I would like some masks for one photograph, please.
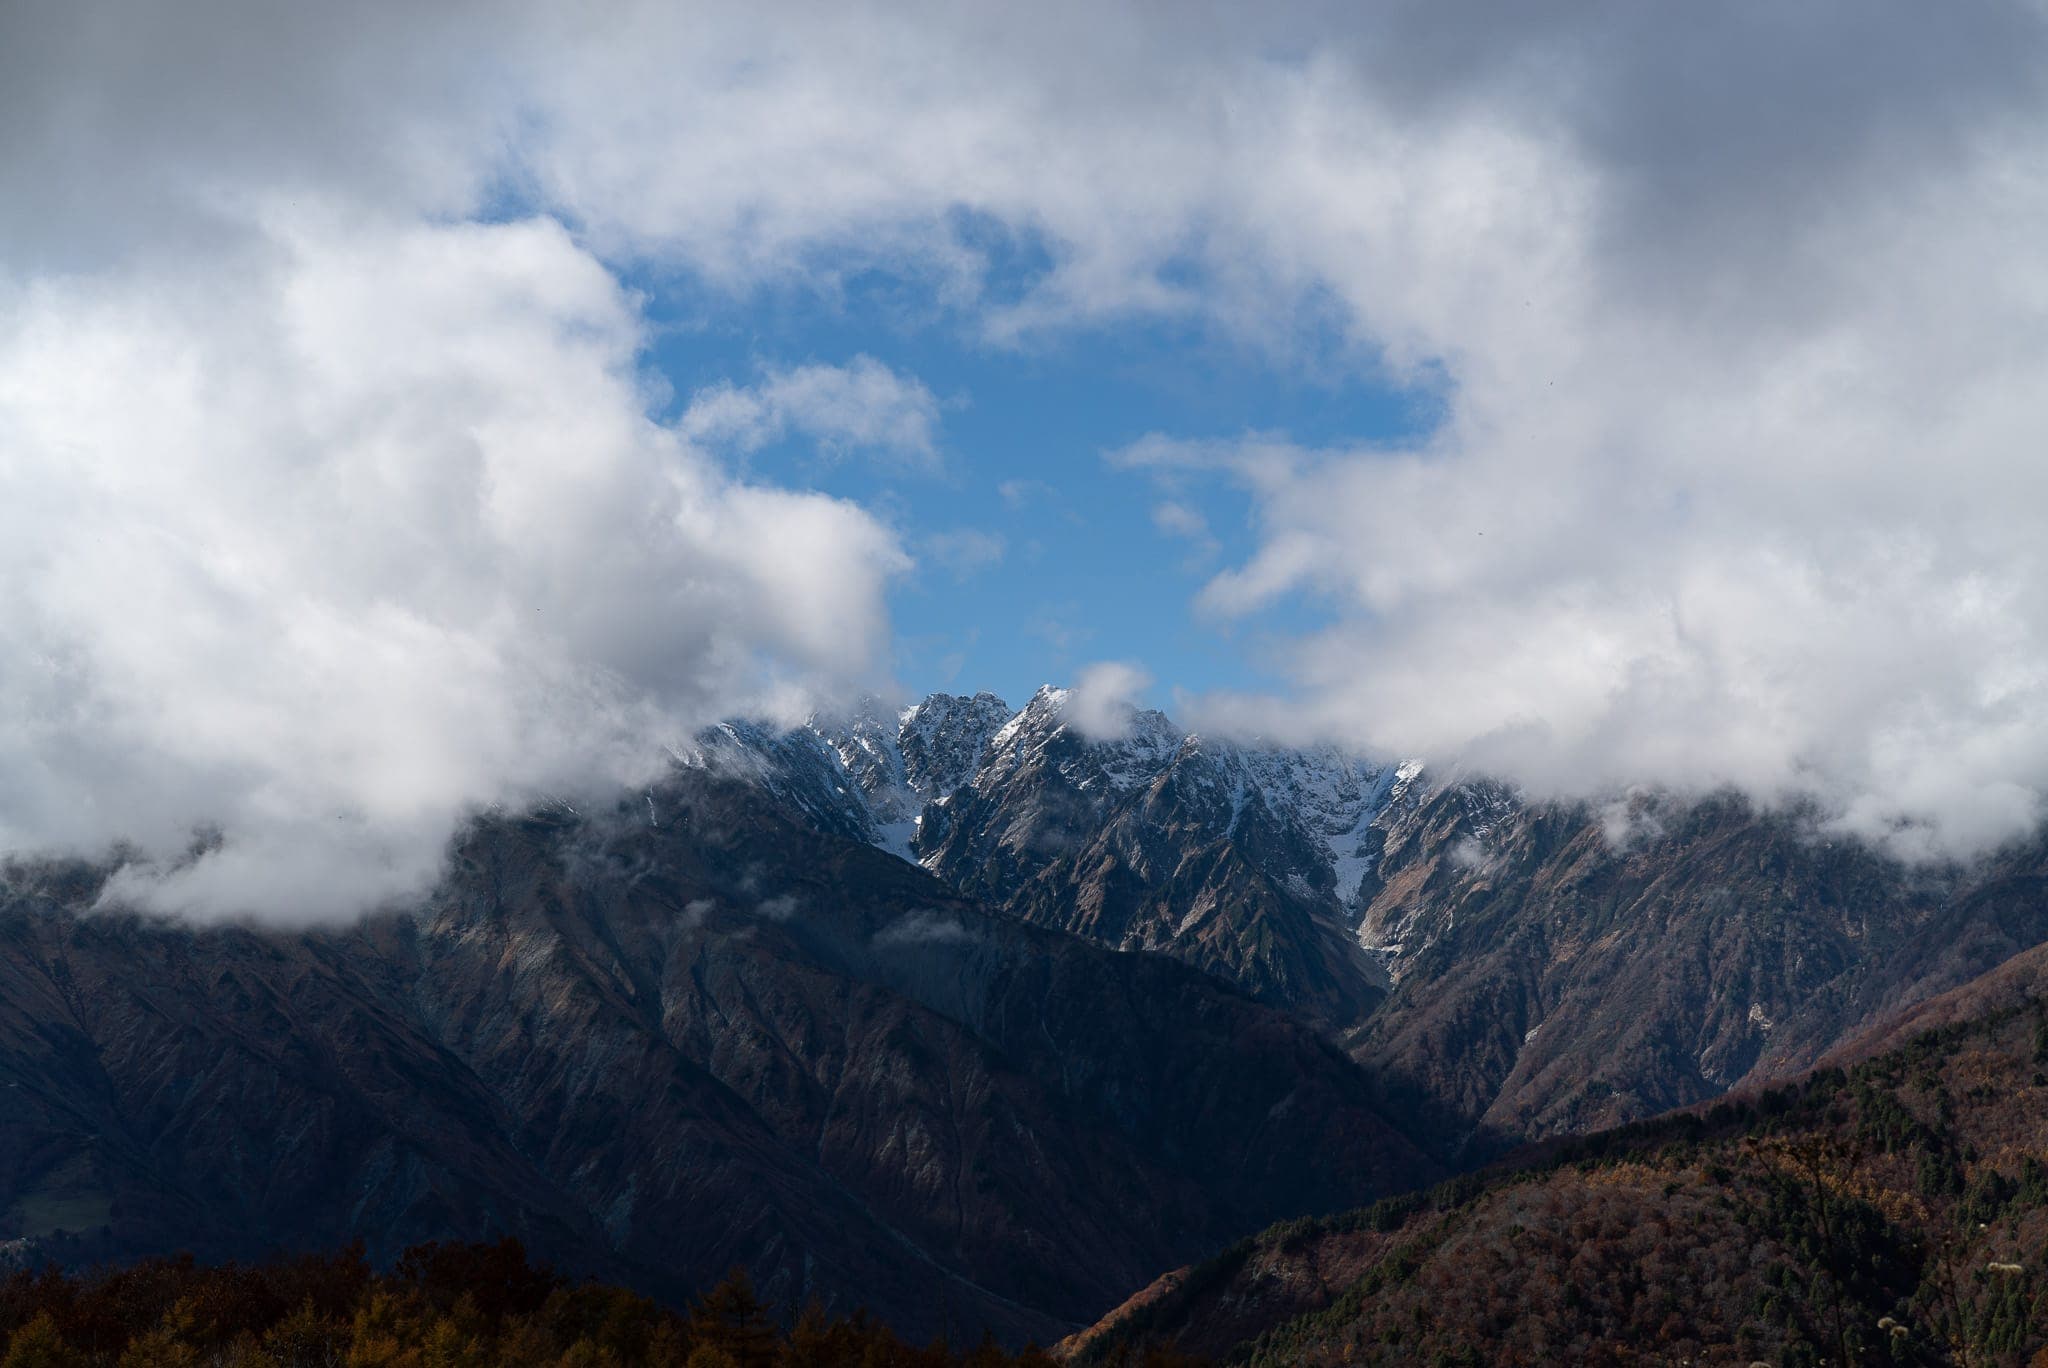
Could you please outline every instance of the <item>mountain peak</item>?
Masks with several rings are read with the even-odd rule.
[[[984,691],[968,696],[935,693],[903,713],[896,738],[906,782],[926,801],[940,801],[970,781],[982,762],[991,740],[1013,714],[1008,704],[995,694]]]
[[[761,776],[818,825],[862,833],[868,841],[1025,917],[1109,939],[1123,948],[1167,949],[1279,1002],[1307,990],[1329,999],[1333,1018],[1354,1009],[1385,976],[1355,940],[1360,895],[1381,855],[1383,813],[1402,793],[1396,769],[1330,747],[1290,748],[1254,740],[1196,737],[1159,710],[1088,698],[1085,691],[1047,684],[1016,711],[994,693],[932,695],[898,712],[865,699],[839,719],[813,718],[803,736],[780,743],[755,731],[743,734],[765,761]],[[1068,903],[1027,906],[1027,887],[1042,871],[1049,889],[1074,884]],[[1207,930],[1207,909],[1224,908],[1234,931]],[[1072,916],[1108,917],[1118,928],[1071,926]],[[1301,942],[1300,951],[1259,949],[1275,936]]]

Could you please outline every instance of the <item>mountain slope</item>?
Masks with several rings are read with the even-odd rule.
[[[1613,1125],[1801,1069],[1887,1012],[1961,982],[2048,937],[2048,845],[2036,843],[1970,868],[1911,867],[1823,831],[1807,813],[1759,810],[1730,795],[1695,801],[1640,795],[1616,806],[1527,802],[1499,784],[1430,777],[1419,765],[1375,766],[1328,751],[1251,747],[1184,733],[1158,712],[1127,712],[1119,736],[1087,735],[1073,724],[1070,695],[1048,687],[1013,715],[994,697],[935,697],[899,716],[874,713],[763,738],[749,763],[798,810],[833,809],[821,822],[899,851],[958,888],[1016,916],[1124,949],[1153,949],[1190,963],[1335,1034],[1378,1081],[1384,1108],[1449,1163],[1471,1164],[1522,1140]],[[910,759],[941,752],[943,766]]]
[[[695,769],[608,814],[486,818],[458,843],[447,883],[416,913],[339,933],[197,932],[84,911],[97,889],[89,870],[14,869],[0,903],[0,1239],[24,1233],[84,1255],[192,1248],[211,1257],[334,1243],[360,1232],[382,1257],[415,1240],[509,1231],[561,1263],[678,1296],[744,1263],[776,1300],[866,1304],[912,1335],[988,1325],[1012,1340],[1088,1319],[1159,1268],[1285,1213],[1331,1209],[1430,1177],[1433,1167],[1376,1116],[1360,1071],[1309,1030],[1165,959],[1117,954],[990,914],[899,859],[794,821],[759,789]]]
[[[1588,807],[1522,804],[1500,789],[1457,784],[1388,810],[1383,855],[1368,884],[1359,935],[1380,945],[1396,984],[1385,1003],[1347,1043],[1382,1079],[1390,1104],[1424,1118],[1445,1154],[1470,1143],[1475,1157],[1522,1139],[1596,1129],[1715,1096],[1736,1084],[1795,1073],[1883,1015],[1972,978],[2048,937],[2048,902],[2041,877],[2048,851],[2037,843],[1968,869],[1904,867],[1859,843],[1830,838],[1795,813],[1765,813],[1732,796],[1691,803],[1641,799],[1629,835],[1614,840],[1611,817]]]
[[[1153,950],[1181,959],[1323,1027],[1338,1028],[1362,1019],[1384,992],[1386,976],[1352,934],[1358,891],[1375,855],[1373,818],[1414,779],[1414,770],[1368,764],[1327,749],[1291,750],[1232,744],[1189,735],[1158,712],[1126,710],[1116,735],[1090,735],[1074,723],[1069,692],[1047,687],[1015,713],[992,695],[936,695],[897,716],[869,703],[845,718],[819,718],[791,732],[736,722],[706,735],[699,758],[714,770],[751,777],[820,829],[858,835],[932,871],[956,888],[1024,920],[1080,934],[1115,948]]]
[[[1393,783],[1391,773],[1328,756],[1259,752],[1184,735],[1159,713],[1135,713],[1125,736],[1109,742],[1093,740],[1071,725],[1062,693],[1042,690],[995,738],[973,781],[925,817],[915,848],[927,869],[1029,921],[1076,932],[1108,945],[1167,952],[1316,1022],[1339,1025],[1361,1018],[1379,998],[1385,978],[1358,946],[1347,923],[1342,873],[1336,842],[1367,823]]]
[[[1289,1223],[1157,1283],[1064,1350],[1085,1365],[1147,1343],[1255,1365],[1410,1363],[1857,1362],[2023,1365],[2048,1349],[2048,1080],[2048,951],[2035,951],[1987,983],[1971,986],[1914,1016],[1939,1028],[1885,1037],[1886,1046],[1846,1069],[1826,1068],[1795,1084],[1564,1144],[1498,1171],[1338,1218]]]

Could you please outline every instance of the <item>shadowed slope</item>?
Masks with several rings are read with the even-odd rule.
[[[744,1263],[777,1301],[865,1302],[913,1335],[989,1324],[1013,1339],[1091,1317],[1157,1269],[1286,1213],[1328,1210],[1429,1178],[1433,1168],[1376,1116],[1358,1070],[1308,1030],[1169,960],[1111,952],[989,914],[903,861],[789,821],[755,788],[688,771],[599,820],[569,813],[481,820],[455,847],[451,877],[417,913],[339,933],[202,932],[80,912],[94,886],[80,871],[16,872],[0,916],[0,1082],[10,1099],[0,1130],[0,1235],[35,1234],[51,1249],[122,1254],[189,1246],[212,1257],[368,1236],[376,1256],[421,1239],[511,1231],[548,1257],[674,1297]]]

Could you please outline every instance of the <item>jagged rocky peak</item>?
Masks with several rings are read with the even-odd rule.
[[[1277,877],[1300,872],[1309,887],[1333,890],[1340,905],[1352,908],[1383,846],[1382,816],[1412,785],[1420,766],[1379,764],[1331,746],[1291,747],[1262,741],[1210,738],[1187,732],[1161,711],[1124,705],[1103,715],[1082,705],[1075,691],[1046,684],[1016,711],[994,693],[936,694],[902,710],[871,695],[839,714],[818,714],[793,734],[737,722],[716,730],[724,769],[752,773],[837,830],[860,829],[871,842],[911,860],[928,857],[931,832],[919,833],[928,809],[969,789],[998,805],[983,816],[1040,804],[1043,782],[1112,808],[1161,784],[1177,795],[1174,819],[1220,838],[1235,837],[1250,816],[1299,836],[1281,843],[1320,868],[1274,871]]]
[[[847,772],[870,798],[887,798],[908,787],[903,760],[897,744],[897,733],[902,714],[876,695],[863,696],[844,715],[814,714],[807,723],[807,729],[822,738],[838,755]]]
[[[1389,835],[1384,823],[1415,771],[1365,760],[1333,747],[1293,748],[1268,741],[1209,738],[1189,733],[1160,710],[1103,705],[1083,692],[1045,685],[1015,712],[995,694],[935,695],[902,712],[871,698],[835,717],[815,716],[796,738],[734,728],[733,739],[753,752],[757,777],[811,824],[860,837],[1027,921],[1073,931],[1121,948],[1164,950],[1238,983],[1256,995],[1331,1021],[1349,1021],[1384,989],[1385,973],[1360,946],[1360,923]]]
[[[986,762],[974,785],[984,792],[1041,765],[1050,765],[1077,788],[1086,789],[1100,784],[1120,792],[1143,786],[1168,767],[1189,737],[1161,711],[1123,706],[1103,724],[1083,727],[1075,716],[1075,691],[1046,685],[1036,692],[1023,710],[1004,724],[991,740]]]
[[[820,830],[876,844],[888,845],[886,833],[879,831],[876,804],[849,771],[840,747],[815,727],[786,728],[769,723],[736,718],[699,731],[688,749],[671,753],[685,766],[752,783],[770,792]]]
[[[991,740],[1012,717],[1012,708],[995,694],[984,691],[970,696],[935,693],[900,715],[896,733],[901,770],[911,788],[928,800],[942,799],[970,782],[982,764]]]
[[[858,807],[868,840],[903,859],[913,859],[912,847],[925,797],[907,775],[898,733],[906,713],[874,695],[867,695],[842,714],[815,713],[800,732],[813,737],[836,758],[851,805]]]
[[[1238,806],[1256,799],[1272,817],[1295,826],[1325,853],[1334,879],[1339,902],[1350,907],[1378,857],[1384,835],[1376,828],[1389,806],[1401,798],[1421,770],[1419,761],[1396,765],[1377,762],[1328,744],[1294,748],[1256,742],[1234,743],[1197,738],[1190,741],[1189,751],[1207,755],[1237,796]]]

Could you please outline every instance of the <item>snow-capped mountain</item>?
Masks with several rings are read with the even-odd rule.
[[[1348,1023],[1375,1001],[1388,980],[1385,964],[1357,943],[1361,896],[1385,837],[1375,824],[1412,789],[1421,766],[1376,764],[1333,750],[1270,747],[1193,735],[1156,710],[1127,709],[1113,735],[1088,734],[1075,722],[1071,692],[1047,686],[1016,710],[992,694],[934,695],[900,713],[871,701],[788,732],[742,723],[727,723],[701,739],[703,762],[757,779],[820,827],[868,840],[1017,915],[1125,948],[1156,949],[1189,960],[1259,996],[1334,1024]]]
[[[1439,1155],[1466,1160],[1530,1138],[1630,1120],[1806,1066],[1874,1015],[1960,982],[2048,935],[2048,834],[1978,871],[1914,871],[1854,843],[1824,838],[1791,813],[1756,810],[1732,797],[1650,797],[1623,840],[1601,804],[1530,802],[1499,783],[1365,761],[1330,750],[1284,748],[1189,734],[1159,712],[1129,711],[1112,737],[1082,731],[1069,694],[1046,688],[1014,712],[992,698],[934,698],[901,715],[874,708],[782,733],[733,725],[704,751],[766,784],[809,822],[898,852],[960,891],[1012,917],[1119,949],[1160,952],[1218,977],[1322,1030],[1374,1076],[1381,1100]]]
[[[969,697],[936,693],[901,715],[896,735],[904,775],[913,789],[928,800],[948,795],[973,781],[993,739],[1011,719],[1014,711],[995,694],[982,692]]]

